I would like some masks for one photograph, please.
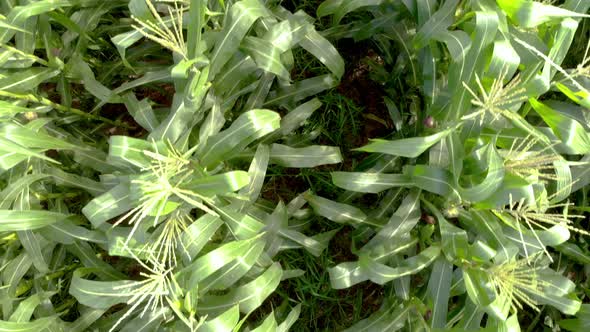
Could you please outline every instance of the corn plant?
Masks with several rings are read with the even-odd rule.
[[[230,331],[245,328],[262,331],[287,331],[299,315],[299,305],[280,315],[260,307],[283,279],[299,276],[304,270],[285,270],[272,258],[283,249],[304,249],[317,256],[325,249],[334,231],[307,236],[302,227],[310,214],[301,195],[286,204],[259,198],[268,165],[301,168],[341,162],[339,147],[310,145],[309,134],[298,129],[322,104],[312,96],[335,85],[344,72],[344,62],[336,50],[313,26],[313,19],[303,12],[292,13],[280,6],[258,0],[226,1],[209,0],[173,1],[142,0],[120,1],[73,1],[69,0],[9,1],[1,2],[0,55],[1,176],[0,210],[2,330],[133,331]],[[302,48],[324,64],[327,74],[293,82],[289,74],[295,63],[292,50]],[[167,104],[138,93],[154,86],[171,93],[171,103]],[[257,310],[266,317],[259,326],[250,326],[249,316]],[[121,113],[100,114],[111,107]]]
[[[578,267],[589,264],[586,194],[590,183],[589,82],[588,1],[476,0],[326,0],[316,8],[320,23],[303,11],[290,11],[281,5],[315,8],[311,0],[0,0],[0,330],[13,331],[288,331],[303,312],[327,312],[294,295],[285,285],[299,283],[308,272],[329,278],[330,284],[297,286],[322,302],[324,289],[343,297],[337,290],[383,285],[383,290],[370,295],[380,303],[380,309],[356,308],[349,331],[532,330],[540,327],[584,331],[590,323],[586,273]],[[338,146],[327,146],[316,122],[326,93],[341,93],[334,87],[355,77],[335,47],[339,39],[367,40],[378,50],[369,75],[384,92],[383,105],[396,131],[355,149],[367,159],[343,163],[341,172],[330,166],[344,161]],[[266,179],[320,166],[341,194],[290,188],[293,198],[284,202],[268,195]],[[352,230],[352,257],[311,271],[310,259],[328,263],[340,244],[330,242],[343,226]],[[305,258],[302,267],[285,260],[287,249]]]
[[[559,317],[552,309],[569,316],[580,312],[581,318],[564,321],[563,327],[581,331],[587,322],[587,308],[580,306],[586,294],[564,275],[558,260],[587,263],[588,255],[568,239],[589,234],[581,222],[584,216],[573,212],[568,197],[588,183],[587,169],[590,144],[586,113],[590,86],[584,74],[589,52],[577,68],[563,68],[563,62],[580,23],[590,6],[587,1],[569,0],[560,5],[523,0],[425,1],[355,1],[327,0],[318,7],[317,16],[330,16],[333,26],[326,34],[332,38],[372,39],[394,71],[379,76],[387,90],[390,77],[419,85],[420,107],[396,106],[390,97],[385,100],[398,131],[394,140],[376,139],[357,150],[376,154],[371,163],[354,172],[332,172],[333,184],[346,190],[338,202],[308,193],[305,197],[316,213],[335,222],[348,224],[356,229],[352,250],[359,259],[334,265],[329,270],[332,287],[342,289],[367,281],[386,286],[384,303],[379,311],[351,327],[348,331],[439,330],[520,330],[519,317],[528,311],[538,311],[537,319]],[[379,194],[382,198],[379,206],[370,212],[352,203],[361,194]],[[347,15],[354,11],[365,11],[363,19],[347,20]]]

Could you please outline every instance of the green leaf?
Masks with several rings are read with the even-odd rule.
[[[139,315],[124,325],[120,331],[123,332],[137,332],[152,331],[160,326],[165,320],[167,316],[171,314],[169,308],[164,307],[145,314],[146,315]]]
[[[204,294],[210,290],[221,290],[228,289],[237,282],[249,271],[259,258],[263,251],[265,246],[265,242],[259,241],[246,250],[243,251],[239,257],[229,264],[220,268],[208,277],[199,282],[199,287],[198,289],[200,294]]]
[[[508,40],[495,40],[490,66],[486,73],[490,77],[506,77],[512,77],[521,61],[520,57]]]
[[[0,126],[0,133],[3,137],[28,148],[53,149],[71,149],[69,150],[79,149],[80,147],[39,131],[35,131],[28,128],[6,123]]]
[[[446,119],[457,119],[464,115],[470,107],[470,101],[469,94],[462,84],[473,86],[475,75],[482,76],[486,62],[485,58],[487,55],[484,50],[494,41],[495,36],[498,31],[498,17],[495,12],[483,11],[475,11],[475,31],[472,37],[472,43],[467,55],[463,61],[453,63],[449,68],[448,88],[452,95],[451,102],[447,108],[448,112],[444,115]]]
[[[395,213],[390,217],[388,221],[368,243],[362,250],[370,249],[374,252],[373,248],[387,244],[398,243],[400,239],[408,238],[408,235],[418,222],[421,216],[420,205],[420,200],[421,192],[418,190],[411,190],[403,200]],[[395,245],[390,250],[397,246]]]
[[[332,201],[322,197],[313,195],[307,192],[304,197],[318,215],[338,223],[348,223],[353,225],[357,225],[367,222],[367,215],[359,209],[349,205]]]
[[[243,0],[237,2],[230,8],[224,25],[215,44],[210,56],[211,66],[209,73],[209,79],[212,80],[220,71],[225,64],[238,50],[241,42],[250,28],[258,18],[269,14],[266,8],[257,0]]]
[[[138,168],[148,168],[151,164],[151,159],[143,151],[156,152],[164,155],[168,148],[161,142],[157,142],[155,143],[140,139],[124,136],[115,136],[117,135],[109,137],[109,160],[119,161],[123,161],[132,165]]]
[[[189,77],[182,92],[177,93],[167,117],[163,119],[159,126],[151,132],[148,138],[155,140],[161,140],[175,142],[190,128],[202,119],[203,114],[201,111],[204,99],[211,85],[207,80],[209,66],[206,66],[200,70],[195,70],[190,72]]]
[[[328,68],[337,79],[341,79],[344,74],[345,68],[345,64],[343,59],[333,45],[319,33],[311,29],[299,43],[300,46],[313,55]]]
[[[46,262],[42,252],[42,246],[44,247],[46,243],[43,237],[36,233],[30,230],[22,230],[17,232],[18,237],[23,247],[28,254],[34,265],[37,270],[42,273],[46,273],[49,272],[49,268],[47,262]]]
[[[133,207],[132,202],[130,198],[129,185],[125,183],[121,183],[105,193],[95,198],[85,205],[81,212],[90,220],[94,227],[99,228],[106,223],[106,221],[119,215],[129,210]]]
[[[580,309],[577,313],[575,319],[564,319],[559,321],[558,323],[560,327],[570,331],[584,331],[590,328],[590,304],[582,304]]]
[[[274,263],[261,275],[252,281],[232,290],[227,294],[218,296],[214,295],[207,295],[200,299],[199,308],[201,314],[213,314],[223,312],[232,307],[238,304],[240,312],[248,314],[258,308],[269,295],[273,292],[280,282],[283,271],[278,263]]]
[[[143,38],[143,36],[138,30],[132,30],[127,32],[121,33],[111,37],[111,42],[115,45],[123,63],[126,67],[131,67],[126,57],[126,50],[135,43]]]
[[[418,165],[414,166],[405,166],[403,172],[405,175],[411,179],[416,187],[443,196],[449,196],[453,199],[458,199],[460,196],[458,192],[452,184],[452,175],[446,169],[424,165]]]
[[[263,104],[269,92],[276,77],[274,74],[266,72],[262,76],[257,85],[255,89],[250,95],[243,108],[244,109],[254,109],[262,107]]]
[[[136,122],[144,128],[150,132],[156,129],[160,125],[153,110],[147,99],[140,100],[139,102],[133,93],[128,93],[123,96],[124,103],[127,109]]]
[[[560,91],[573,101],[580,105],[590,109],[590,92],[582,90],[580,91],[575,91],[571,88],[566,85],[559,82],[554,83]]]
[[[96,254],[95,250],[87,243],[83,241],[76,241],[72,244],[67,246],[67,250],[77,257],[83,265],[83,266],[92,270],[88,270],[103,279],[110,280],[116,280],[123,279],[127,276],[99,258]]]
[[[361,172],[332,172],[331,175],[333,184],[341,188],[357,192],[370,193],[378,193],[394,187],[409,187],[413,185],[413,183],[409,177],[403,174],[388,174]]]
[[[40,305],[42,301],[47,300],[56,293],[54,292],[40,292],[32,295],[27,298],[19,303],[18,307],[12,314],[9,319],[9,321],[16,322],[26,322],[30,321],[34,311],[36,307]]]
[[[576,244],[570,243],[564,243],[554,247],[555,249],[572,259],[579,263],[586,264],[590,264],[590,256],[582,251]]]
[[[384,0],[329,0],[322,3],[318,8],[317,13],[318,17],[320,17],[334,14],[333,24],[338,24],[345,15],[359,8],[367,6],[377,6],[384,2]]]
[[[126,163],[116,162],[111,161],[107,162],[107,154],[101,150],[97,149],[90,149],[88,150],[74,150],[74,161],[82,166],[88,167],[91,169],[107,174],[112,173],[116,171],[120,171],[121,169],[130,168]]]
[[[94,196],[98,196],[106,191],[104,186],[99,182],[94,181],[85,177],[70,173],[67,173],[59,169],[55,168],[48,168],[48,174],[51,175],[54,180],[58,186],[74,187],[82,189],[86,191]]]
[[[19,211],[7,210],[0,210],[0,232],[6,232],[30,230],[38,229],[61,221],[68,216],[61,213],[48,211],[34,210]]]
[[[279,202],[272,214],[265,218],[266,227],[264,229],[266,233],[267,241],[267,246],[266,253],[273,258],[281,249],[290,249],[302,247],[316,257],[320,256],[322,251],[327,248],[330,240],[337,230],[334,230],[318,234],[312,237],[306,236],[300,232],[289,228],[288,222],[289,218],[288,211],[283,203]]]
[[[501,186],[494,194],[483,201],[475,204],[481,209],[488,208],[493,208],[509,204],[511,202],[517,202],[522,199],[525,204],[535,204],[535,194],[533,186],[527,182],[523,181],[521,178],[509,173],[505,173],[504,180]]]
[[[301,312],[301,304],[297,304],[289,313],[287,317],[285,319],[278,327],[277,332],[288,332],[289,330],[299,317]]]
[[[220,72],[213,82],[213,88],[217,91],[225,93],[235,92],[241,88],[247,82],[243,81],[247,78],[251,78],[249,81],[253,80],[253,77],[257,69],[256,64],[252,58],[240,52],[234,54],[233,58],[228,62],[223,71]],[[257,83],[253,82],[254,84],[251,91],[254,91],[257,87]],[[274,77],[274,74],[267,74],[270,75]]]
[[[1,276],[4,287],[0,288],[0,293],[3,297],[11,301],[4,302],[4,306],[3,310],[9,313],[12,311],[12,299],[18,297],[17,291],[22,280],[25,275],[32,266],[32,262],[26,252],[22,252],[21,254],[7,262],[3,269]]]
[[[390,141],[378,139],[373,139],[369,144],[354,150],[366,152],[376,152],[410,158],[415,158],[419,156],[435,144],[448,135],[455,129],[449,128],[429,136],[421,137],[415,137]]]
[[[309,237],[299,232],[291,230],[284,230],[279,232],[283,237],[297,244],[306,250],[311,254],[317,257],[319,257],[325,249],[329,246],[329,242],[333,236],[337,233],[337,230],[334,230],[318,234],[313,237]],[[287,248],[293,248],[292,246]]]
[[[585,154],[590,152],[590,138],[582,125],[573,119],[563,114],[556,111],[535,99],[531,98],[529,101],[531,105],[535,110],[551,128],[554,134],[560,139],[562,143],[566,145],[578,154]]]
[[[84,227],[76,225],[74,221],[70,219],[66,219],[60,222],[52,224],[43,230],[43,236],[56,242],[68,245],[72,244],[77,240],[102,244],[107,242],[105,235],[101,231],[90,230]]]
[[[552,20],[570,17],[588,17],[588,15],[581,14],[550,5],[529,0],[497,0],[498,5],[505,11],[508,16],[518,24],[524,28],[533,28],[544,23],[550,22]]]
[[[38,149],[33,149],[27,148],[21,145],[11,141],[1,136],[0,137],[0,171],[8,170],[16,165],[21,162],[29,158],[34,157],[54,163],[59,164],[59,162],[46,156],[39,152],[43,151]]]
[[[440,254],[441,248],[437,245],[431,245],[417,255],[404,260],[397,267],[391,267],[366,258],[363,256],[360,257],[360,262],[361,266],[366,266],[369,281],[370,280],[381,285],[398,278],[408,275],[415,274],[432,264]]]
[[[581,306],[582,302],[574,296],[559,296],[542,292],[538,292],[533,294],[528,294],[540,304],[548,304],[562,312],[563,314],[570,315],[575,315],[579,310]]]
[[[270,150],[268,146],[264,144],[260,144],[257,148],[253,159],[248,171],[248,175],[251,181],[243,188],[238,193],[242,195],[246,195],[249,199],[250,203],[254,203],[258,198],[263,187],[266,173],[270,157]]]
[[[16,6],[11,9],[6,19],[11,25],[21,27],[29,17],[38,15],[58,9],[58,8],[71,6],[71,2],[64,0],[43,0],[41,1],[33,2],[23,6]],[[14,35],[16,31],[6,29],[4,30],[0,30],[0,43],[3,44],[10,40]]]
[[[322,17],[330,15],[333,15],[336,11],[344,2],[344,0],[326,0],[321,3],[318,8],[316,12],[316,13],[318,17]]]
[[[16,102],[12,103],[5,101],[0,100],[0,118],[10,118],[17,114],[29,112],[42,113],[49,111],[49,108],[45,107],[39,108],[29,108],[21,106]]]
[[[263,106],[266,107],[274,105],[283,105],[287,106],[314,95],[334,87],[338,84],[338,80],[331,74],[327,74],[299,81],[291,85],[282,86],[278,89],[271,92]]]
[[[232,153],[238,152],[255,140],[268,134],[279,128],[280,118],[278,114],[269,110],[252,110],[241,115],[232,124],[229,128],[209,138],[206,146],[202,152],[200,160],[204,166],[209,167],[213,166],[222,160],[231,156]]]
[[[200,127],[199,134],[199,147],[197,151],[199,154],[205,146],[209,138],[214,135],[218,133],[222,129],[225,122],[225,119],[221,110],[221,106],[217,100],[213,104],[211,109],[209,113]]]
[[[465,309],[463,319],[455,326],[459,329],[466,330],[475,330],[480,329],[481,321],[485,313],[484,311],[479,309],[479,307],[472,302],[468,297],[465,303]]]
[[[497,261],[502,262],[507,260],[514,256],[518,249],[511,243],[507,240],[497,217],[490,210],[480,210],[472,209],[467,213],[461,213],[459,216],[461,222],[464,227],[472,232],[476,233],[486,240],[486,243],[499,253],[495,258]]]
[[[101,105],[110,101],[118,101],[118,96],[115,96],[112,91],[97,80],[89,64],[82,60],[79,56],[75,56],[69,61],[68,66],[75,69],[69,70],[74,74],[76,79],[80,80],[87,91],[101,101]]]
[[[461,196],[462,197],[471,202],[476,202],[484,200],[493,194],[501,186],[504,179],[504,175],[505,171],[504,166],[504,161],[492,145],[488,145],[485,149],[483,161],[488,166],[486,176],[481,183],[475,185],[468,188],[463,188],[459,186],[458,190]]]
[[[584,162],[580,165],[576,166],[572,166],[571,169],[572,179],[573,183],[571,191],[574,192],[580,189],[585,187],[586,185],[590,184],[590,168],[584,163],[590,162],[590,154],[587,154],[579,161]]]
[[[463,269],[463,281],[464,281],[468,296],[473,303],[480,307],[484,307],[488,305],[496,299],[494,291],[489,283],[489,279],[486,272],[480,269]]]
[[[349,262],[341,263],[332,268],[328,268],[330,279],[330,283],[332,288],[337,289],[345,289],[350,287],[361,282],[368,280],[366,273],[362,269],[358,261],[356,262]]]
[[[237,239],[247,239],[259,235],[264,226],[257,218],[240,212],[237,212],[233,209],[229,207],[220,208],[214,205],[213,207],[230,229],[233,236]]]
[[[227,194],[238,190],[246,186],[250,180],[248,173],[243,171],[233,171],[226,173],[203,177],[204,178],[197,178],[186,183],[181,186],[182,189],[187,189],[204,196],[212,196],[222,194]]]
[[[471,40],[469,36],[466,32],[460,30],[452,31],[446,31],[435,31],[433,35],[432,34],[432,39],[445,43],[454,63],[460,63],[464,61],[469,49],[471,46]],[[427,28],[427,26],[423,26],[422,30]]]
[[[229,309],[212,319],[205,321],[203,325],[199,329],[199,331],[208,332],[229,332],[233,331],[239,320],[240,314],[239,306],[235,305]]]
[[[258,327],[251,331],[256,332],[267,332],[276,331],[278,327],[276,320],[274,316],[274,312],[271,312],[263,322]]]
[[[578,27],[578,23],[575,19],[565,18],[560,24],[556,32],[553,43],[549,52],[548,57],[554,63],[550,65],[549,61],[545,61],[542,74],[548,85],[551,78],[559,71],[554,64],[561,65],[567,54],[574,39],[575,34]]]
[[[419,49],[424,47],[434,35],[446,30],[453,23],[456,9],[459,0],[451,0],[444,2],[439,10],[433,15],[429,19],[418,31],[415,36],[413,42],[415,48]]]
[[[444,328],[446,324],[447,320],[448,303],[450,296],[450,291],[452,279],[453,265],[443,258],[439,258],[434,264],[427,289],[430,300],[434,303],[432,307],[432,315],[431,328]]]
[[[81,268],[74,272],[69,291],[69,293],[77,299],[79,303],[95,309],[107,309],[116,304],[128,302],[140,288],[142,284],[137,281],[126,280],[108,281],[95,281],[82,278],[88,274],[93,272],[93,269]]]
[[[365,319],[359,321],[349,328],[343,331],[346,332],[356,332],[387,331],[397,331],[403,329],[410,313],[413,309],[411,305],[406,306],[402,305],[398,305],[398,303],[391,300],[386,300],[386,303],[377,311]]]
[[[30,186],[34,183],[50,176],[47,174],[28,174],[23,176],[22,176],[7,185],[0,193],[0,209],[10,209],[15,201],[18,197],[23,191],[25,189]]]
[[[553,162],[553,166],[555,170],[555,173],[557,178],[555,182],[556,186],[555,189],[555,193],[552,195],[551,202],[559,202],[565,200],[571,194],[573,185],[572,174],[569,163],[565,159],[561,158]]]
[[[41,83],[59,74],[60,71],[49,68],[34,67],[24,70],[20,70],[4,77],[0,78],[0,91],[19,92],[27,92],[37,87]]]
[[[340,153],[340,149],[337,147],[315,145],[299,148],[292,148],[288,146],[280,144],[272,144],[270,151],[270,162],[285,167],[292,167],[299,168],[314,167],[322,165],[333,164],[342,162],[342,157]]]
[[[193,289],[198,284],[221,268],[248,253],[252,247],[256,246],[260,239],[259,237],[245,240],[229,242],[195,260],[189,265],[177,273],[178,275],[182,275],[186,273],[190,273],[189,289]]]
[[[556,225],[544,230],[535,230],[534,233],[523,224],[518,230],[516,226],[504,227],[504,233],[506,237],[518,246],[522,255],[529,255],[544,250],[544,247],[549,246],[554,246],[559,245],[567,241],[570,237],[570,233],[568,229],[562,225]],[[502,217],[506,219],[507,215]]]
[[[182,235],[179,246],[181,247],[185,253],[182,257],[186,265],[195,258],[217,230],[223,223],[220,218],[209,214],[205,214],[189,225]]]
[[[18,322],[4,321],[0,320],[0,331],[5,331],[10,332],[14,331],[23,332],[36,332],[46,330],[51,330],[53,325],[56,324],[57,316],[53,316],[51,317],[44,317],[28,322]]]
[[[169,69],[165,69],[157,71],[151,71],[146,73],[142,76],[134,80],[121,84],[119,87],[112,90],[112,94],[117,95],[121,94],[131,89],[152,83],[165,82],[169,82],[171,79],[171,74]]]
[[[260,38],[248,36],[244,40],[241,45],[241,50],[251,56],[254,60],[259,68],[267,72],[275,74],[280,78],[286,80],[290,80],[290,75],[289,73],[282,63],[280,56],[282,52],[269,41]]]

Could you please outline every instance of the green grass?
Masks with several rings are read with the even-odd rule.
[[[344,227],[335,237],[329,250],[319,257],[315,257],[303,252],[290,252],[280,255],[278,258],[287,269],[300,269],[307,272],[302,276],[287,281],[277,290],[277,294],[296,303],[302,303],[302,312],[300,320],[293,326],[293,330],[302,331],[322,331],[341,330],[351,326],[354,322],[367,317],[378,309],[381,303],[383,289],[371,283],[364,283],[346,290],[335,290],[331,288],[329,278],[324,266],[330,266],[350,259],[354,257],[350,252],[350,235],[351,229]],[[314,229],[330,228],[330,225],[318,225]]]
[[[289,279],[282,283],[275,293],[275,307],[283,301],[302,304],[301,317],[292,328],[293,331],[336,331],[352,326],[354,322],[366,318],[378,309],[381,304],[383,290],[370,283],[364,283],[346,290],[335,290],[331,288],[328,274],[325,268],[356,257],[350,252],[350,242],[351,228],[345,227],[336,234],[328,250],[316,257],[304,251],[285,252],[276,257],[286,269],[301,269],[306,273],[298,278]],[[365,128],[366,119],[363,107],[341,93],[338,88],[317,95],[322,105],[306,123],[301,130],[305,132],[317,132],[316,142],[327,145],[339,146],[345,158],[345,162],[341,164],[325,166],[310,169],[290,170],[278,166],[270,167],[267,172],[268,186],[262,196],[288,201],[307,189],[319,195],[335,199],[342,191],[332,183],[330,175],[331,171],[342,171],[351,170],[367,156],[352,150],[366,143]],[[296,66],[292,74],[295,79],[325,74],[326,70],[316,59],[303,52],[296,52]],[[319,233],[333,230],[335,225],[317,217],[310,227],[311,233]],[[316,3],[310,2],[299,2],[298,8],[311,14]],[[349,64],[346,71],[351,71],[354,64]]]
[[[353,288],[342,291],[331,289],[328,273],[324,268],[354,257],[350,251],[350,228],[345,228],[336,234],[328,250],[316,257],[304,251],[285,252],[277,257],[285,269],[300,269],[306,272],[302,276],[284,281],[276,291],[277,305],[283,301],[288,301],[294,304],[301,303],[302,309],[300,319],[292,326],[292,331],[336,331],[352,326],[354,322],[367,317],[379,308],[381,300],[381,289],[368,282]],[[364,144],[364,109],[342,94],[336,88],[318,95],[322,105],[307,122],[302,129],[303,132],[317,132],[316,141],[322,144],[340,147],[346,159],[346,163],[309,169],[291,170],[278,166],[270,167],[267,173],[268,188],[263,192],[263,196],[288,201],[307,189],[324,197],[337,198],[341,191],[332,183],[330,175],[331,171],[350,170],[364,158],[363,154],[351,150]],[[294,79],[324,74],[325,70],[317,60],[302,52],[293,74]],[[312,221],[311,233],[320,233],[334,229],[334,224],[318,218]],[[304,10],[311,8],[316,4],[304,3],[296,8]]]

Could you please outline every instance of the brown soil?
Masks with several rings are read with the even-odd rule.
[[[127,110],[124,104],[105,104],[101,109],[101,115],[111,119],[118,119],[125,124],[129,128],[117,127],[112,127],[110,126],[105,129],[106,136],[123,135],[138,138],[143,136],[147,133],[133,118]]]
[[[107,128],[107,135],[124,135],[137,138],[144,137],[148,132],[138,124],[129,113],[124,104],[106,104],[101,109],[101,114],[108,118],[115,119],[119,119],[129,127],[127,128],[111,127]],[[170,107],[172,104],[172,98],[174,94],[174,86],[171,84],[159,84],[152,87],[146,86],[141,86],[134,92],[138,101],[147,98],[154,103],[156,107]]]
[[[331,259],[334,263],[336,265],[344,262],[357,260],[357,256],[351,252],[352,244],[352,233],[354,229],[349,226],[344,226],[332,239],[329,247],[328,248],[328,253]]]
[[[299,170],[291,168],[284,168],[281,175],[268,178],[263,187],[261,193],[262,198],[275,202],[281,201],[288,202],[294,198],[299,194],[309,189],[307,184],[303,177],[299,176]]]
[[[388,114],[387,109],[383,101],[383,97],[385,93],[380,85],[372,80],[370,76],[370,62],[383,64],[383,61],[377,53],[368,45],[364,43],[359,44],[355,43],[341,45],[341,53],[345,59],[345,63],[349,65],[341,82],[337,89],[339,93],[353,101],[358,106],[364,110],[362,116],[363,134],[356,137],[356,146],[361,146],[366,144],[369,138],[383,137],[389,134],[393,128],[393,124]]]
[[[356,165],[370,154],[352,150],[361,147],[367,144],[371,138],[383,138],[390,134],[394,127],[382,97],[386,94],[383,87],[371,79],[371,62],[380,64],[384,62],[368,43],[356,43],[345,40],[339,42],[338,48],[347,65],[345,73],[340,84],[336,89],[339,94],[351,101],[361,110],[354,121],[361,129],[354,132],[352,124],[345,124],[342,132],[344,136],[341,148],[343,159],[342,164],[321,166],[321,171],[353,171]],[[331,144],[320,136],[319,144]]]
[[[153,87],[142,86],[138,88],[135,92],[136,96],[139,100],[146,98],[148,98],[159,106],[162,107],[170,107],[172,104],[172,98],[174,94],[175,90],[172,84],[163,83],[165,84],[160,84]]]

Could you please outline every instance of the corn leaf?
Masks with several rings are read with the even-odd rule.
[[[67,217],[67,215],[55,212],[38,210],[27,210],[23,211],[9,210],[0,210],[0,231],[6,232],[32,230],[37,229],[59,222]]]

